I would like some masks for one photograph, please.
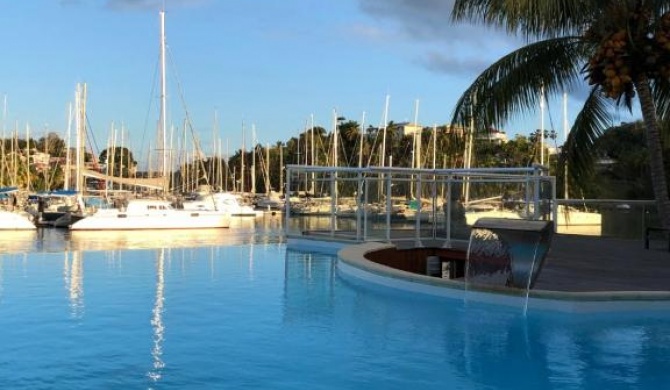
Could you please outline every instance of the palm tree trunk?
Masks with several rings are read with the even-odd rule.
[[[646,137],[649,154],[650,171],[653,190],[659,214],[660,220],[664,228],[670,229],[670,200],[668,196],[668,190],[663,159],[662,148],[654,102],[652,96],[648,78],[644,75],[640,75],[635,81],[635,87],[639,95],[639,99],[644,122],[646,129]]]

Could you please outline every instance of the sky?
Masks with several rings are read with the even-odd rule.
[[[0,91],[7,101],[3,116],[3,131],[30,128],[31,138],[53,132],[64,135],[68,127],[68,105],[73,102],[76,83],[87,83],[89,129],[96,154],[106,147],[112,125],[125,128],[125,142],[138,156],[154,142],[158,115],[159,9],[166,8],[168,122],[180,129],[188,116],[207,155],[212,152],[212,139],[222,139],[223,153],[241,148],[243,128],[248,146],[254,134],[258,144],[274,144],[297,135],[312,123],[331,131],[333,114],[377,127],[383,123],[386,97],[389,101],[387,119],[394,122],[413,121],[416,116],[423,127],[448,123],[457,99],[477,75],[495,60],[523,44],[519,39],[479,26],[450,23],[451,0],[46,0],[12,1],[2,1],[0,55]],[[541,121],[539,111],[501,127],[511,138],[517,133],[525,135],[540,127]],[[545,112],[545,129],[562,130],[562,107],[558,96]],[[568,107],[569,124],[583,102],[577,90],[571,92]]]

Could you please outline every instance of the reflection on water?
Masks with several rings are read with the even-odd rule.
[[[167,248],[194,247],[244,243],[242,236],[231,234],[225,229],[186,229],[188,230],[148,231],[69,231],[69,237],[65,237],[71,249],[88,251],[95,250],[144,249]]]
[[[285,263],[285,274],[284,297],[285,301],[284,312],[284,320],[288,322],[295,321],[303,321],[311,317],[322,317],[332,310],[334,294],[335,263],[331,256],[293,251],[287,251]]]
[[[32,230],[28,231],[3,231],[0,235],[0,252],[4,254],[22,253],[33,252],[40,249],[40,242],[38,230]]]
[[[102,238],[68,240],[68,251],[44,252],[50,242],[22,256],[0,255],[0,376],[4,388],[162,388],[610,389],[609,388],[662,389],[670,380],[670,314],[654,313],[653,315],[573,314],[530,312],[525,316],[515,308],[416,295],[365,284],[340,276],[333,256],[287,250],[255,232],[242,239],[201,239],[203,246],[90,251],[69,250],[86,247],[86,241],[104,248]],[[110,237],[134,249],[133,237]]]
[[[64,252],[64,278],[66,290],[68,291],[68,297],[72,318],[79,318],[83,317],[84,311],[83,262],[83,254],[78,251],[72,252]]]
[[[281,216],[268,214],[263,217],[255,218],[232,218],[230,228],[220,229],[149,230],[129,231],[70,231],[66,229],[41,228],[33,231],[11,231],[3,232],[0,236],[0,253],[7,254],[40,252],[49,253],[80,250],[81,251],[106,251],[130,249],[179,248],[260,243],[274,243],[283,242],[284,238],[283,229],[283,220]]]
[[[163,347],[165,328],[163,321],[165,282],[164,276],[165,270],[165,263],[166,249],[161,249],[157,251],[156,269],[156,284],[155,301],[152,313],[151,324],[153,332],[153,346],[151,353],[153,360],[153,367],[148,374],[149,378],[154,382],[160,381],[162,375],[162,371],[166,364],[162,361],[163,351]]]
[[[351,317],[359,332],[368,337],[367,343],[382,346],[386,352],[400,347],[399,340],[412,340],[413,345],[404,357],[407,362],[429,356],[433,369],[440,367],[439,371],[425,372],[419,367],[411,367],[431,376],[437,382],[442,378],[454,387],[454,378],[463,379],[462,388],[483,389],[580,389],[628,388],[655,389],[670,380],[670,363],[665,357],[670,351],[670,317],[669,313],[641,314],[591,314],[529,313],[527,318],[513,309],[481,304],[464,303],[445,299],[414,297],[377,287],[370,287],[347,279],[345,283],[353,289],[353,305],[349,308],[333,308],[339,315]],[[340,296],[334,303],[343,301]]]

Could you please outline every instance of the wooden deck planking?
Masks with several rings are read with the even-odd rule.
[[[650,249],[644,249],[644,239],[622,239],[602,237],[555,234],[542,271],[533,289],[540,290],[576,292],[619,291],[670,291],[670,254],[667,250],[667,240],[662,239],[651,240]],[[404,237],[407,239],[413,236],[413,231],[393,231],[392,236],[396,238]],[[352,239],[352,232],[338,231],[333,238]],[[413,247],[413,240],[396,242],[399,247]],[[313,231],[307,234],[318,236],[324,232]],[[423,239],[424,245],[431,240]]]
[[[649,250],[644,249],[643,240],[631,240],[571,235],[555,235],[543,269],[535,285],[535,289],[559,291],[670,291],[670,255],[664,242],[654,242]]]

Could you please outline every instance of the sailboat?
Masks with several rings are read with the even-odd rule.
[[[36,225],[33,223],[32,216],[28,213],[22,210],[17,210],[15,205],[16,201],[16,193],[18,192],[18,188],[14,187],[10,187],[6,188],[0,188],[0,199],[7,205],[0,209],[0,230],[32,230],[36,229]]]
[[[92,215],[74,223],[70,226],[70,230],[127,230],[150,229],[191,229],[214,228],[228,228],[230,224],[230,214],[222,211],[192,210],[174,209],[169,201],[158,199],[131,199],[122,207],[107,209],[100,209]],[[159,155],[159,166],[162,173],[162,187],[165,193],[167,190],[167,176],[166,172],[168,164],[165,145],[166,137],[166,87],[165,64],[165,12],[160,10],[160,48],[161,70],[161,100],[158,145],[162,145]]]
[[[236,195],[229,192],[217,192],[213,193],[209,193],[199,194],[195,200],[183,202],[183,210],[202,211],[217,211],[227,213],[234,217],[255,217],[262,216],[264,212],[255,210],[250,206],[241,204]]]

